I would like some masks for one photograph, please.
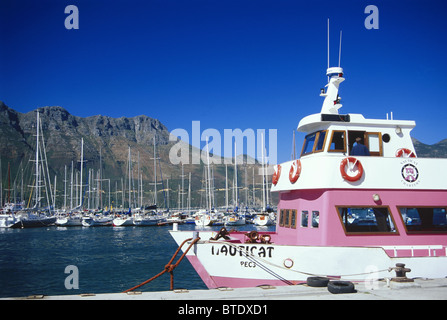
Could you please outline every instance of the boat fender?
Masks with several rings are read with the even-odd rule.
[[[341,161],[340,166],[340,171],[343,178],[348,181],[353,182],[354,182],[358,180],[362,177],[363,173],[363,167],[360,161],[353,157],[346,157]],[[352,167],[356,166],[357,164],[358,171],[356,175],[352,176],[351,176],[347,174],[347,170],[349,170],[350,169],[346,166],[351,163],[353,163]]]
[[[308,277],[306,281],[306,284],[310,287],[327,287],[327,286],[329,282],[329,278],[323,277],[314,276],[312,277]]]
[[[404,157],[415,158],[416,156],[414,152],[409,149],[405,148],[401,148],[397,150],[395,154],[396,157]]]
[[[329,281],[328,285],[327,286],[328,291],[333,294],[348,293],[352,293],[356,292],[355,287],[353,283],[349,281]]]
[[[289,175],[289,179],[291,183],[295,183],[298,179],[301,173],[302,168],[301,163],[302,162],[298,159],[293,162],[290,168]]]
[[[280,166],[279,164],[275,166],[275,170],[272,177],[272,182],[275,186],[277,184],[281,173],[281,164]]]

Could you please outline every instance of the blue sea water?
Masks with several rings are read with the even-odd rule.
[[[69,295],[85,293],[112,293],[124,291],[152,277],[162,271],[177,249],[177,245],[169,234],[170,226],[155,227],[53,227],[29,229],[0,229],[0,297],[21,297],[35,294],[52,295]],[[186,257],[174,271],[174,288],[205,289],[206,287],[187,259]],[[142,291],[153,291],[170,290],[170,277],[167,273],[137,290]],[[68,265],[76,266],[79,273],[79,289],[67,289],[65,285],[66,278],[72,276],[72,272],[64,273]],[[179,225],[179,230],[195,230],[196,225]],[[257,228],[252,225],[246,225],[235,229],[249,231]],[[275,230],[274,226],[264,230]],[[220,226],[213,229],[219,230]]]

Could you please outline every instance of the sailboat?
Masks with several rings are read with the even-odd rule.
[[[207,170],[205,173],[206,178],[205,181],[205,189],[207,192],[206,198],[207,196],[208,208],[206,209],[202,209],[197,212],[195,216],[195,222],[196,226],[204,227],[207,226],[215,225],[219,223],[218,215],[212,207],[211,184],[211,176],[210,169],[209,152],[208,137],[206,137],[207,157]]]
[[[36,145],[35,168],[35,204],[33,208],[18,211],[15,215],[16,221],[8,227],[12,228],[20,228],[43,227],[53,225],[57,219],[53,215],[47,213],[40,208],[41,202],[41,178],[46,183],[45,170],[43,164],[44,159],[41,159],[42,154],[45,155],[45,146],[43,138],[43,135],[40,135],[41,131],[39,112],[37,112],[36,129]],[[48,190],[51,194],[51,185],[44,184],[47,191],[48,209],[48,213],[51,213],[51,205],[49,199],[53,199],[53,197],[48,195]],[[40,148],[40,144],[42,144],[43,152]]]
[[[262,145],[262,202],[263,200],[261,212],[257,213],[254,218],[253,220],[253,224],[257,226],[269,226],[275,224],[275,221],[274,214],[271,214],[267,208],[266,202],[268,202],[266,199],[266,195],[268,195],[269,189],[268,191],[268,186],[266,186],[266,182],[265,175],[266,177],[264,150],[265,146],[264,145],[263,135],[261,133]]]
[[[156,212],[152,210],[148,212],[142,212],[136,213],[134,217],[133,222],[135,226],[156,226],[166,222],[166,218]]]
[[[237,171],[237,165],[236,146],[236,142],[235,145],[235,164],[234,173],[235,177],[234,182],[234,212],[228,216],[226,216],[224,222],[225,226],[237,226],[244,225],[246,224],[245,215],[239,214],[238,211],[238,192]]]
[[[156,167],[157,161],[156,152],[156,148],[155,135],[153,139],[154,151],[154,159],[153,157],[154,163],[154,206],[149,206],[148,210],[144,209],[137,210],[133,217],[133,224],[136,226],[156,226],[162,224],[166,222],[166,218],[162,215],[157,212],[157,172]]]
[[[134,218],[131,214],[131,212],[129,209],[129,213],[127,213],[117,214],[113,220],[113,226],[133,226],[134,224]]]
[[[113,226],[133,226],[135,217],[133,215],[132,217],[131,194],[131,181],[132,177],[131,170],[132,172],[131,161],[131,149],[129,145],[128,152],[128,173],[129,189],[129,209],[127,213],[120,214],[116,215],[112,222]]]
[[[83,190],[82,186],[83,176],[83,161],[84,163],[83,154],[83,144],[84,142],[82,137],[81,140],[81,157],[80,164],[81,162],[80,181],[81,179],[79,193],[80,194],[79,205],[68,212],[68,213],[64,212],[57,215],[56,225],[65,227],[72,226],[82,226],[83,217],[82,210],[82,194]],[[73,185],[73,180],[72,183]]]
[[[103,215],[102,212],[97,212],[95,213],[87,216],[83,216],[82,219],[82,225],[86,227],[91,227],[108,226],[112,226],[113,224],[113,218],[107,215]]]

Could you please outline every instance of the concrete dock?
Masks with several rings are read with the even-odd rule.
[[[342,300],[447,300],[447,278],[439,279],[414,279],[414,282],[402,283],[386,280],[382,280],[371,283],[355,283],[355,293],[333,294],[328,291],[326,287],[310,287],[306,285],[282,286],[265,286],[250,288],[227,288],[203,290],[192,290],[180,289],[172,291],[146,292],[115,293],[101,294],[85,294],[50,296],[36,295],[25,297],[7,298],[3,300],[109,300],[227,300]]]

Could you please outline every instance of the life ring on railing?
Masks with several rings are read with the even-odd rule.
[[[363,167],[360,161],[353,157],[346,157],[341,161],[340,166],[340,171],[343,178],[348,181],[353,182],[354,182],[358,180],[362,177],[363,173]],[[357,166],[357,172],[358,173],[353,176],[347,174],[348,170],[349,171],[353,172],[354,166]]]
[[[272,177],[272,182],[275,186],[277,184],[281,173],[281,164],[280,166],[279,164],[275,166],[275,170]]]
[[[293,161],[289,172],[289,179],[291,183],[295,183],[298,179],[301,173],[302,168],[301,166],[301,162],[298,158],[298,160]]]
[[[405,148],[401,148],[397,150],[395,154],[396,157],[404,157],[415,158],[416,156],[414,152],[409,149]]]

